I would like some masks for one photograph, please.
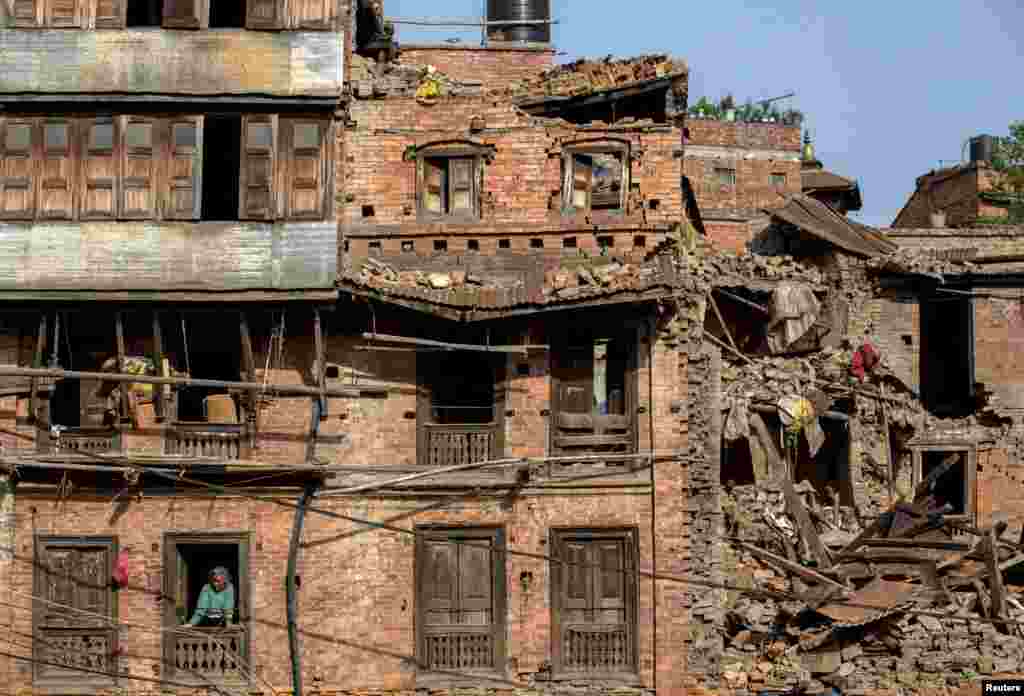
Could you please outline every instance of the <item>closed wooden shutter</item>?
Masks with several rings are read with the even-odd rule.
[[[162,26],[169,28],[188,28],[195,29],[202,28],[207,22],[204,0],[163,0],[163,13]]]
[[[81,26],[83,11],[83,0],[46,0],[46,16],[45,23],[47,27],[58,28],[72,28]]]
[[[38,128],[34,119],[0,118],[0,219],[15,220],[28,220],[33,218],[35,214],[36,187],[35,164],[33,157],[34,146],[38,139]]]
[[[592,158],[585,155],[575,155],[573,159],[573,175],[572,206],[578,210],[588,210],[590,203],[590,195],[592,183],[593,165]]]
[[[277,115],[248,115],[243,118],[242,137],[242,156],[240,176],[240,192],[239,215],[240,219],[259,220],[270,220],[277,217],[277,209],[275,179],[276,170],[277,130],[278,120]]]
[[[83,180],[81,210],[81,219],[86,220],[112,219],[116,218],[117,190],[117,172],[118,166],[116,154],[117,147],[116,124],[112,118],[86,120],[82,132],[82,176]]]
[[[457,548],[445,540],[427,540],[423,553],[424,567],[424,576],[423,595],[426,623],[431,626],[444,626],[459,623],[458,618],[457,577],[458,573]]]
[[[153,119],[131,116],[122,116],[120,120],[121,148],[121,173],[119,219],[155,219],[156,203],[156,187],[158,175],[158,122]]]
[[[198,220],[201,215],[203,144],[203,115],[171,119],[169,123],[168,166],[166,178],[163,209],[163,217],[168,219],[187,220]]]
[[[67,120],[54,120],[46,119],[42,126],[42,154],[40,168],[39,214],[40,219],[69,220],[74,217],[74,202],[75,160],[73,147],[75,142],[74,123]]]
[[[475,212],[476,206],[474,200],[474,158],[469,157],[449,158],[449,214],[471,215]]]
[[[282,148],[286,161],[281,163],[285,171],[286,217],[290,219],[321,219],[324,213],[325,151],[325,141],[326,123],[306,120],[289,119],[281,121]]]
[[[43,0],[13,0],[12,13],[13,23],[15,28],[37,27],[41,26],[43,22]]]
[[[288,6],[289,18],[289,27],[311,30],[330,30],[333,26],[335,4],[334,0],[289,0]]]
[[[422,202],[423,210],[428,213],[440,215],[445,212],[445,199],[444,179],[446,172],[446,160],[434,158],[425,158],[423,162],[423,180],[424,190],[422,196]]]
[[[96,7],[95,24],[96,28],[119,29],[125,28],[126,24],[127,0],[96,0]]]
[[[73,684],[98,678],[94,672],[110,671],[115,646],[116,634],[110,622],[114,615],[111,581],[114,546],[111,540],[86,540],[42,542],[37,545],[36,596],[42,600],[36,602],[34,633],[40,638],[35,647],[35,657],[43,663],[36,666],[36,674],[38,678],[67,680]]]
[[[253,29],[282,29],[285,23],[284,0],[247,0],[246,7],[246,28]]]
[[[492,574],[491,543],[489,539],[465,539],[466,543],[459,546],[459,597],[460,623],[473,626],[490,626],[492,619],[492,589],[493,585]]]

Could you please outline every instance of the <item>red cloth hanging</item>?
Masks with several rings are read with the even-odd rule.
[[[119,588],[127,587],[129,576],[129,563],[127,551],[121,551],[118,555],[115,563],[115,567],[113,577],[114,581]]]
[[[870,342],[865,341],[863,345],[855,351],[849,371],[862,382],[868,372],[869,373],[877,366],[880,361],[880,356],[877,350]]]

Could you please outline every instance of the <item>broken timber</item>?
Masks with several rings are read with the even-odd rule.
[[[735,540],[738,545],[753,555],[786,571],[797,575],[807,580],[829,586],[845,592],[849,589],[840,583],[825,576],[818,572],[788,560],[743,541]]]

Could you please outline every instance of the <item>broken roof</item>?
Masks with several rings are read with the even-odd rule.
[[[827,242],[852,254],[864,257],[874,257],[889,253],[896,249],[897,245],[873,228],[849,220],[824,203],[804,194],[798,194],[789,197],[783,208],[764,211],[774,218],[795,226],[804,232]]]
[[[518,102],[532,102],[553,99],[569,99],[592,94],[626,89],[661,80],[671,81],[688,75],[688,67],[684,61],[672,58],[663,53],[613,60],[610,56],[600,60],[583,59],[547,70],[530,79],[521,81],[499,91],[506,93]]]

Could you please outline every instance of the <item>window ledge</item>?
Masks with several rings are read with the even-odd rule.
[[[616,686],[639,688],[644,688],[644,684],[638,673],[604,673],[590,672],[586,673],[554,672],[548,681],[553,682],[576,682],[580,683],[615,682]]]
[[[501,671],[477,671],[467,672],[461,675],[456,675],[454,671],[448,672],[443,671],[437,672],[422,670],[416,674],[416,688],[471,688],[484,686],[499,682],[503,685],[507,685],[509,681],[508,675]]]
[[[33,680],[33,693],[40,694],[66,695],[71,696],[93,694],[97,693],[97,689],[108,688],[115,686],[119,683],[116,678],[97,677],[93,679],[84,674],[84,678],[77,678],[73,681],[49,680]]]

